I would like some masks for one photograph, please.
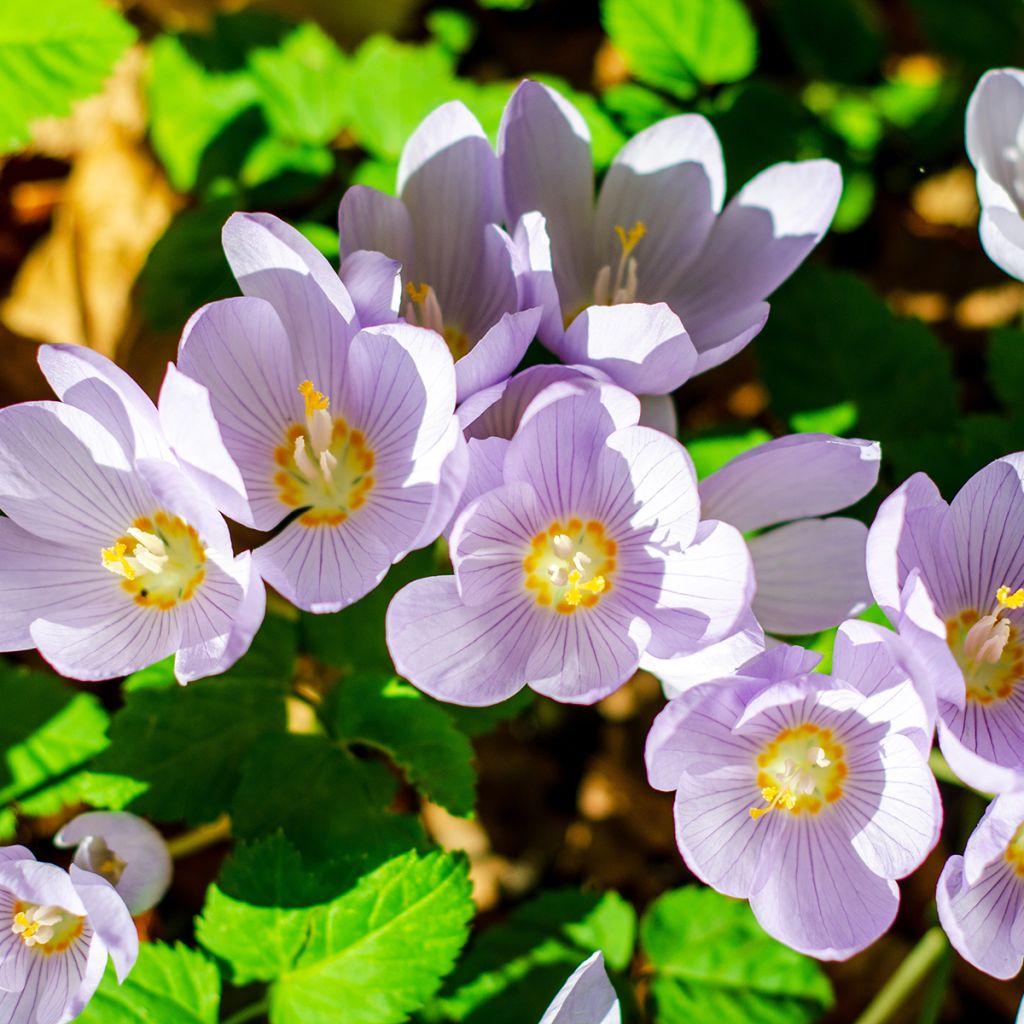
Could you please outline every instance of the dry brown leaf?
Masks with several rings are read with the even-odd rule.
[[[50,233],[34,248],[19,270],[9,297],[0,308],[0,320],[16,333],[47,342],[66,342],[87,345],[111,357],[124,354],[119,343],[132,326],[131,291],[152,245],[163,234],[179,201],[143,142],[144,118],[141,94],[142,60],[137,52],[128,56],[98,102],[80,105],[66,125],[66,150],[74,160]],[[50,124],[38,135],[36,144],[50,152],[59,147],[56,129]]]

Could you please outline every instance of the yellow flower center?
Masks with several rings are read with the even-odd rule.
[[[1017,875],[1024,877],[1024,824],[1020,824],[1016,830],[1005,850],[1004,855],[1006,860],[1011,866]]]
[[[638,220],[628,231],[620,225],[613,227],[621,246],[621,252],[613,277],[611,264],[603,265],[596,274],[593,291],[594,303],[598,305],[611,305],[636,301],[638,282],[638,263],[633,253],[639,243],[648,232],[645,223]]]
[[[946,621],[947,642],[964,674],[967,700],[986,705],[1009,698],[1018,682],[1024,677],[1024,643],[1017,625],[1002,617],[1004,610],[1024,607],[1024,588],[1011,593],[1009,586],[998,587],[996,594],[997,610],[983,615],[976,609],[966,609]]]
[[[375,483],[371,472],[376,459],[362,431],[350,428],[343,418],[330,416],[328,399],[307,380],[298,387],[305,399],[306,424],[292,424],[286,431],[284,443],[276,448],[274,457],[277,468],[274,477],[282,503],[291,508],[304,509],[298,520],[303,525],[310,527],[339,525],[364,504]]]
[[[750,808],[750,815],[755,821],[777,808],[796,815],[803,813],[817,814],[825,803],[833,803],[842,796],[842,784],[847,775],[844,750],[830,730],[806,722],[798,727],[784,729],[756,757],[756,786],[766,806]]]
[[[161,510],[148,517],[137,518],[121,537],[110,547],[100,550],[101,564],[111,573],[123,577],[122,586],[139,605],[165,611],[173,609],[178,603],[190,600],[205,578],[206,552],[196,530],[177,516]]]
[[[16,900],[13,909],[10,932],[20,938],[24,945],[38,953],[49,955],[66,951],[83,933],[85,918],[70,913],[57,906],[41,905]]]
[[[603,525],[595,520],[584,521],[572,517],[564,526],[561,522],[552,522],[547,531],[539,533],[532,539],[530,549],[523,561],[526,589],[535,593],[537,604],[553,607],[559,613],[572,614],[580,607],[593,607],[611,587],[611,578],[616,568],[617,543],[606,536]]]
[[[406,284],[407,301],[403,313],[408,323],[433,330],[444,338],[454,359],[459,359],[466,355],[471,347],[470,339],[462,329],[452,324],[446,324],[436,292],[426,283],[417,284],[410,282]]]

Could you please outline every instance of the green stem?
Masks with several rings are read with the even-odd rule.
[[[862,1014],[857,1019],[855,1024],[886,1024],[936,965],[947,948],[947,940],[941,927],[934,926],[925,933],[914,948],[885,984]]]
[[[242,1024],[262,1016],[266,1015],[269,1009],[269,999],[265,998],[243,1008],[225,1020],[222,1024]]]
[[[932,750],[929,759],[929,766],[938,781],[958,786],[965,789],[970,789],[965,784],[952,770],[941,753],[937,750]]]
[[[168,849],[173,859],[181,859],[222,842],[230,837],[231,822],[227,815],[223,815],[215,821],[174,837],[167,841]]]
[[[952,947],[947,946],[944,950],[929,983],[926,991],[925,1002],[918,1020],[918,1024],[937,1024],[940,1017],[948,986],[952,973],[954,958]]]

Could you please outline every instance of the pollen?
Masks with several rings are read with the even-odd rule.
[[[305,410],[307,418],[311,418],[316,411],[321,410],[327,410],[329,407],[329,399],[322,393],[316,390],[311,380],[305,380],[300,385],[298,389],[303,396],[305,401]]]
[[[571,614],[582,608],[594,606],[611,587],[611,579],[616,569],[618,547],[614,540],[606,536],[603,525],[599,521],[572,517],[566,523],[555,522],[532,538],[530,549],[523,559],[526,589],[534,593],[537,602],[562,614]]]
[[[1024,588],[1020,588],[1011,594],[1009,586],[1003,585],[997,590],[996,597],[999,604],[1002,608],[1009,609],[1018,609],[1024,606]]]
[[[101,558],[103,566],[116,574],[124,576],[128,580],[134,580],[137,573],[127,559],[127,544],[118,541],[113,546],[101,550]]]
[[[773,810],[783,810],[795,815],[803,813],[818,814],[824,805],[833,803],[842,797],[844,781],[848,774],[843,747],[835,738],[831,730],[807,722],[797,727],[783,729],[774,740],[765,746],[755,759],[757,788],[765,807],[751,806],[748,812],[755,822]]]
[[[406,292],[410,299],[414,303],[421,304],[425,302],[428,296],[429,290],[429,286],[425,283],[416,284],[409,281],[406,285]]]
[[[628,255],[645,236],[647,232],[646,224],[642,221],[638,220],[628,231],[620,225],[615,225],[614,230],[620,241],[624,255]]]

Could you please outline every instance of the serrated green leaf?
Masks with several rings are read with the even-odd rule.
[[[817,963],[768,937],[759,926],[746,902],[732,900],[704,887],[690,886],[664,894],[649,908],[640,926],[641,942],[656,974],[651,988],[660,1024],[807,1024],[833,1003],[831,985]]]
[[[390,861],[362,879],[355,888],[314,914],[308,941],[294,969],[277,980],[271,988],[271,1024],[324,1024],[337,1020],[338,1009],[343,1007],[346,1024],[398,1024],[433,995],[465,943],[473,910],[466,862],[461,856],[437,852],[421,858],[411,851]]]
[[[335,139],[350,117],[349,61],[337,45],[315,23],[307,22],[294,28],[274,47],[253,48],[249,56],[249,65],[259,93],[259,100],[271,130],[280,140],[323,145]]]
[[[474,754],[470,742],[440,705],[429,701],[408,684],[383,674],[358,674],[342,681],[332,695],[328,721],[334,734],[345,744],[365,744],[382,750],[404,771],[410,783],[455,815],[466,816],[473,811],[476,778],[472,763]]]
[[[224,867],[220,880],[208,890],[202,915],[196,922],[196,937],[203,946],[231,966],[233,984],[242,985],[254,980],[271,980],[292,967],[308,935],[312,907],[338,895],[321,885],[283,833],[278,832],[262,840],[241,844]]]
[[[746,7],[738,0],[603,0],[601,7],[602,21],[610,40],[625,54],[634,78],[684,100],[694,96],[696,82],[711,84],[734,82],[746,77],[754,69],[757,59],[757,33]]]
[[[610,968],[624,970],[632,956],[636,931],[636,917],[632,907],[614,892],[602,894],[569,889],[548,891],[516,908],[505,921],[487,930],[477,937],[436,1000],[420,1014],[430,1024],[485,1020],[490,1024],[517,1024],[524,1020],[538,1020],[571,971],[594,950],[601,949]]]
[[[30,123],[41,117],[62,116],[70,112],[72,103],[99,90],[120,56],[135,38],[135,31],[111,6],[99,0],[3,0],[0,9],[0,153],[16,149],[28,139]]]
[[[242,767],[242,776],[232,808],[233,830],[239,838],[256,839],[281,829],[304,857],[319,863],[343,858],[351,864],[353,878],[380,863],[384,859],[423,840],[418,818],[388,811],[396,789],[395,779],[383,764],[358,760],[324,737],[291,734],[267,737],[251,748]]]
[[[6,662],[0,662],[0,706],[5,710],[0,719],[0,807],[6,808],[0,816],[0,839],[13,834],[16,821],[14,810],[30,815],[55,814],[68,804],[80,801],[83,770],[90,760],[107,746],[106,732],[108,716],[95,697],[72,689],[55,676],[16,669]]]
[[[82,1024],[214,1024],[218,1019],[220,996],[220,979],[216,966],[201,953],[183,945],[169,946],[158,943],[145,943],[140,946],[139,960],[122,986],[118,984],[113,969],[109,966],[97,991],[84,1011],[75,1019]]]
[[[127,775],[150,787],[130,804],[133,811],[162,821],[183,820],[195,824],[213,819],[229,807],[241,776],[241,762],[255,741],[266,734],[283,733],[286,727],[285,699],[292,677],[295,649],[295,625],[277,617],[267,617],[248,654],[224,675],[173,689],[139,688],[126,695],[125,707],[114,717],[110,730],[110,746],[93,765],[98,771]]]

